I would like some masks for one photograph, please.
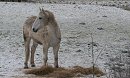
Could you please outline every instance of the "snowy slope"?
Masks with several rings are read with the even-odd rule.
[[[62,34],[62,38],[61,45],[59,53],[59,65],[63,67],[69,67],[77,65],[88,67],[92,66],[91,45],[91,32],[94,40],[94,49],[95,61],[98,56],[97,62],[96,60],[96,65],[104,71],[106,71],[104,69],[108,70],[108,64],[110,59],[115,57],[121,54],[122,51],[126,51],[129,49],[130,43],[130,12],[119,8],[103,6],[93,5],[82,5],[74,4],[76,5],[64,4],[41,4],[35,3],[37,4],[29,3],[10,3],[6,4],[1,2],[0,5],[0,78],[4,78],[3,77],[7,78],[20,76],[21,77],[31,77],[35,75],[26,75],[21,71],[23,67],[24,59],[24,48],[22,34],[22,26],[24,22],[27,18],[28,17],[32,15],[37,15],[39,11],[39,7],[43,7],[44,9],[49,10],[53,12],[59,25],[61,29]],[[42,48],[40,45],[36,52],[35,59],[37,67],[42,65]],[[53,54],[51,48],[49,51],[49,58],[48,63],[52,65],[53,65]],[[125,55],[124,59],[128,58]],[[107,70],[106,73],[108,73]]]

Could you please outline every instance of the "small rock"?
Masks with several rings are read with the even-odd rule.
[[[108,54],[107,52],[106,54]]]
[[[105,15],[103,16],[101,17],[108,17]]]
[[[127,56],[130,57],[130,55]]]
[[[80,48],[79,50],[75,51],[77,52],[81,52]]]
[[[125,3],[129,3],[127,2],[125,1]]]
[[[35,54],[38,55],[39,57],[39,54]]]
[[[89,42],[91,43],[88,43],[88,47],[90,47],[90,45],[92,45],[96,47],[98,46],[98,43],[93,42]]]
[[[107,6],[107,4],[102,4],[102,6]]]
[[[82,25],[86,25],[86,23],[82,22],[78,24]]]
[[[72,4],[76,4],[74,1]]]
[[[89,43],[88,45],[90,45]]]
[[[101,26],[100,28],[96,28],[99,30],[104,30]]]
[[[109,55],[105,55],[108,57],[109,57]]]
[[[122,51],[122,53],[128,53],[128,51]]]
[[[76,46],[80,46],[80,44],[76,44]]]
[[[117,6],[115,4],[111,4],[111,6]]]

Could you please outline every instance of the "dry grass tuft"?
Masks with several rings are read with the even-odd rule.
[[[100,70],[98,69],[100,68],[94,67],[94,71],[93,68],[93,67],[88,68],[84,68],[80,66],[75,66],[72,68],[70,68],[66,69],[62,67],[56,68],[51,67],[53,66],[45,66],[47,67],[44,66],[40,68],[30,69],[26,69],[24,72],[24,73],[29,74],[42,75],[46,77],[49,77],[62,78],[75,77],[80,76],[93,74],[97,76],[98,77],[102,76],[103,75],[105,74]]]
[[[61,78],[75,77],[73,76],[75,75],[68,70],[60,70],[62,71],[57,70],[59,71],[54,71],[54,72],[49,74],[48,77]]]
[[[104,75],[104,74],[99,68],[95,67],[94,68],[94,74],[96,75],[100,75],[98,74]],[[91,68],[85,68],[89,70],[90,74],[93,74],[93,67],[89,67]]]
[[[54,72],[55,68],[54,68],[51,66],[43,66],[40,68],[27,69],[23,72],[26,74],[31,74],[40,75],[44,75]]]
[[[71,69],[71,73],[80,73],[84,75],[88,75],[93,74],[97,76],[101,76],[105,74],[98,68],[96,67],[95,66],[93,70],[93,67],[88,68],[84,68],[80,66],[74,66],[72,70]]]

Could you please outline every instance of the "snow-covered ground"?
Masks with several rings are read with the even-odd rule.
[[[26,77],[24,78],[31,77],[31,78],[36,76],[32,75],[26,75],[22,72],[24,60],[24,49],[22,31],[22,26],[24,22],[27,18],[28,17],[32,15],[37,15],[39,11],[39,7],[43,7],[44,9],[49,10],[53,12],[60,27],[62,34],[62,38],[61,45],[59,53],[59,65],[62,67],[69,67],[77,65],[85,67],[89,67],[92,66],[92,52],[91,48],[92,40],[91,35],[93,38],[94,50],[94,54],[96,63],[96,67],[97,66],[103,70],[106,74],[106,75],[110,73],[109,69],[110,65],[115,63],[115,61],[119,61],[120,60],[123,64],[124,68],[127,66],[126,62],[129,57],[127,57],[128,51],[129,53],[130,41],[130,12],[119,8],[113,7],[94,5],[87,5],[73,4],[75,5],[67,4],[42,4],[34,3],[36,4],[30,3],[8,3],[6,4],[1,2],[0,5],[0,78],[13,78]],[[41,66],[43,62],[42,58],[43,58],[42,52],[42,48],[40,45],[37,49],[35,56],[35,61],[37,66]],[[53,55],[51,47],[48,54],[49,56],[48,63],[52,65],[53,65]],[[119,55],[122,58],[118,60]],[[104,78],[106,77],[105,75]]]

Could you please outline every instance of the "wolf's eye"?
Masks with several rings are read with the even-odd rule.
[[[42,17],[39,17],[39,19],[42,19]]]

